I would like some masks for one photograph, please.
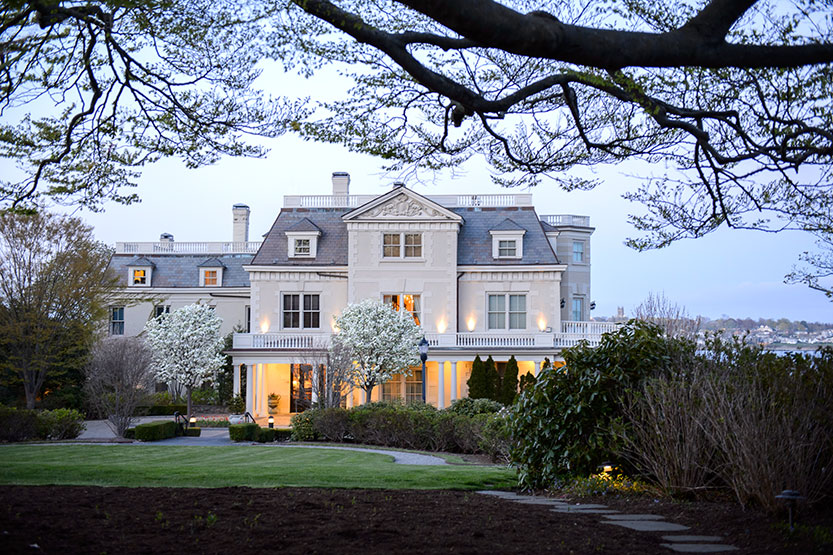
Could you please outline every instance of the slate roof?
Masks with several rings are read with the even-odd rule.
[[[128,266],[135,267],[155,267],[154,263],[149,260],[145,257],[139,257],[131,260]]]
[[[198,267],[219,267],[226,268],[225,264],[217,258],[209,258],[198,265]]]
[[[449,208],[464,219],[458,238],[458,265],[493,265],[503,266],[541,264],[559,264],[558,260],[549,243],[536,213],[532,207],[479,208]],[[304,266],[346,266],[348,262],[348,241],[346,225],[340,218],[350,210],[344,208],[285,208],[279,214],[256,256],[252,261],[253,265]],[[313,259],[292,259],[287,256],[287,240],[284,233],[294,226],[301,225],[305,219],[322,231],[318,241],[317,256]],[[523,259],[492,259],[492,238],[488,231],[515,224],[512,230],[522,229],[526,230],[523,241]]]
[[[489,231],[525,231],[525,229],[512,220],[507,218],[500,223],[496,226],[492,227]]]
[[[309,218],[304,217],[299,221],[290,226],[286,231],[293,232],[316,232],[320,233],[321,232],[320,228],[313,223]]]
[[[204,254],[180,254],[170,255],[148,255],[144,258],[155,266],[151,276],[151,286],[176,288],[199,287],[199,269],[203,262],[207,262]],[[248,274],[241,266],[250,263],[253,257],[251,254],[227,254],[212,259],[225,266],[222,287],[246,287],[250,285]],[[127,286],[128,266],[134,266],[135,259],[133,255],[116,255],[112,256],[109,266],[116,272],[121,286]]]

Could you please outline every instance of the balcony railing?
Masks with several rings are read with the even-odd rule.
[[[440,205],[448,208],[463,207],[503,207],[532,206],[532,194],[458,194],[456,195],[426,195],[427,198]],[[284,199],[284,208],[354,208],[366,203],[378,197],[378,195],[286,195]]]
[[[599,344],[602,334],[616,329],[619,324],[603,322],[571,322],[562,322],[561,333],[495,333],[453,332],[441,334],[427,332],[425,336],[431,348],[447,348],[469,350],[496,348],[562,348],[574,346],[581,341],[587,341],[592,347]],[[234,334],[233,346],[236,349],[323,349],[329,346],[330,334],[272,333],[260,334]]]
[[[185,242],[164,241],[160,242],[116,242],[116,254],[237,254],[255,254],[261,246],[261,242]]]
[[[557,214],[555,215],[543,215],[540,217],[542,221],[554,226],[567,226],[590,227],[590,216],[563,214]]]

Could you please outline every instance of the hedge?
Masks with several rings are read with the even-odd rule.
[[[0,405],[0,441],[15,442],[36,439],[73,439],[79,436],[85,428],[84,415],[75,409],[61,409],[37,411],[36,410],[20,409]]]
[[[229,425],[229,435],[231,440],[236,442],[249,441],[257,441],[260,427],[257,423],[244,423],[242,424]]]
[[[177,433],[177,425],[175,421],[169,421],[159,421],[142,424],[137,425],[134,429],[135,439],[142,441],[156,441],[175,437]]]

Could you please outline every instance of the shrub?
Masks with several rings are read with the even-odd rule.
[[[37,437],[38,431],[38,418],[35,411],[0,405],[0,441],[14,442],[25,441]]]
[[[192,390],[191,397],[193,404],[204,405],[215,405],[218,401],[218,395],[216,390],[212,388],[201,388]]]
[[[126,429],[123,437],[126,439],[135,439],[135,428],[130,428]]]
[[[478,450],[490,456],[492,461],[498,463],[507,464],[510,462],[511,440],[511,436],[508,419],[508,411],[502,411],[501,413],[493,414],[484,414],[477,417],[480,421],[478,439],[479,437]]]
[[[181,404],[169,404],[167,405],[153,405],[147,408],[147,414],[151,416],[165,416],[172,415],[177,412],[181,414],[187,414],[187,405]]]
[[[518,365],[514,356],[511,356],[506,365],[503,376],[500,381],[500,386],[496,396],[498,401],[507,406],[513,404],[518,392]]]
[[[462,414],[470,417],[479,414],[486,414],[497,413],[505,406],[496,401],[489,399],[467,397],[455,400],[447,410],[458,414]]]
[[[244,398],[239,394],[232,398],[229,402],[227,406],[228,409],[231,414],[241,414],[245,413],[246,409],[246,402]]]
[[[565,493],[576,496],[615,495],[623,496],[634,495],[643,495],[651,490],[646,484],[620,474],[610,473],[599,473],[586,476],[573,477],[562,489]]]
[[[263,443],[267,443],[274,442],[276,438],[277,430],[273,428],[260,428],[257,436],[256,441]]]
[[[219,418],[202,418],[196,420],[196,426],[203,428],[225,428],[229,427],[230,423],[226,417],[221,417]]]
[[[56,409],[49,411],[41,411],[38,415],[38,436],[45,439],[52,439],[56,440],[71,439],[77,438],[85,429],[84,416],[81,412],[73,409]]]
[[[231,440],[236,442],[251,441],[257,441],[260,427],[257,423],[242,423],[244,424],[229,425],[229,435]]]
[[[289,428],[275,428],[275,441],[290,441],[292,434],[292,430]]]
[[[189,437],[200,437],[201,433],[201,428],[194,426],[182,429],[182,435]]]
[[[623,410],[622,397],[627,389],[637,386],[650,376],[669,375],[678,359],[693,356],[695,345],[688,340],[665,337],[657,326],[632,320],[614,332],[604,334],[598,347],[592,348],[585,343],[564,351],[566,371],[549,367],[541,372],[535,385],[523,392],[510,413],[510,435],[514,440],[511,455],[519,470],[519,480],[522,487],[532,489],[547,489],[563,474],[590,474],[603,461],[613,459],[620,446],[620,424]]]
[[[291,418],[292,433],[290,438],[294,441],[314,441],[318,439],[314,424],[314,417],[318,409],[309,409],[303,412],[293,415]]]
[[[177,433],[177,425],[175,421],[169,420],[145,423],[137,425],[134,429],[135,439],[142,441],[156,441],[175,437]]]
[[[316,434],[327,441],[336,442],[343,442],[350,432],[350,421],[347,410],[337,407],[316,410],[313,425]]]

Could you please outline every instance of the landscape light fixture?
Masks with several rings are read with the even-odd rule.
[[[268,428],[274,428],[274,416],[270,415],[268,418]]]
[[[195,426],[197,421],[196,417],[192,416],[191,418],[190,416],[189,422],[190,426]]]
[[[419,356],[422,362],[422,398],[423,402],[426,402],[426,361],[428,357],[429,344],[424,335],[418,345]]]

